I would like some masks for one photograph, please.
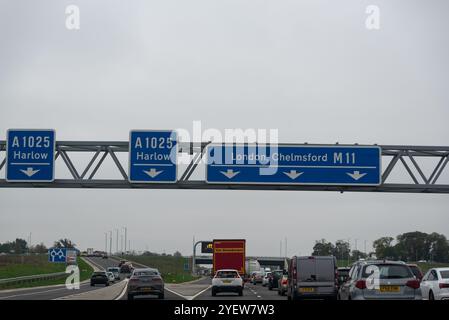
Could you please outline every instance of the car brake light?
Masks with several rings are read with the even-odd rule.
[[[355,286],[359,289],[364,290],[362,289],[366,289],[366,281],[364,280],[359,280],[357,281]]]
[[[417,279],[413,280],[407,281],[406,286],[410,287],[411,288],[416,289],[420,288],[420,284],[419,280],[415,280]]]
[[[445,288],[449,288],[449,283],[439,283],[439,288],[441,289]]]

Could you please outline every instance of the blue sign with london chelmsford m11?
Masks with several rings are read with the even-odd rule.
[[[318,185],[379,185],[381,181],[381,148],[377,146],[317,145],[302,145],[298,146],[284,145],[231,145],[222,144],[207,146],[206,183],[251,184],[277,184]]]
[[[177,182],[177,135],[176,131],[161,131],[139,130],[132,130],[130,133],[129,148],[129,181],[132,183],[173,183]]]
[[[50,129],[48,130],[24,129],[9,129],[7,133],[6,180],[9,182],[52,182],[54,179],[55,142],[55,131]]]

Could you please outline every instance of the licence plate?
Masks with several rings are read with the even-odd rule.
[[[306,293],[312,293],[316,290],[314,288],[306,287],[301,287],[300,289],[299,287],[299,292]]]
[[[141,288],[141,291],[147,292],[152,291],[152,289],[148,287],[143,287],[145,288]]]
[[[231,283],[231,280],[223,280],[222,282],[227,284]]]
[[[380,292],[400,292],[400,287],[398,286],[380,286]]]

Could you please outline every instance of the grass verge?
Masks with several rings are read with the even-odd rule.
[[[58,264],[47,262],[51,265],[45,267],[41,260],[38,264],[10,264],[6,267],[0,265],[0,275],[9,275],[2,278],[9,278],[50,273],[63,272],[65,271],[65,264]],[[38,280],[30,282],[0,285],[0,289],[32,288],[34,287],[55,285],[64,284],[68,275],[56,279],[42,280]],[[90,278],[91,273],[93,272],[93,268],[80,258],[78,256],[77,261],[80,272],[80,282]],[[37,262],[34,258],[31,262]]]

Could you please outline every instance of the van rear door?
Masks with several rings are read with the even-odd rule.
[[[335,293],[335,271],[336,265],[333,257],[317,257],[306,257],[301,259],[298,268],[299,287],[303,287],[306,289],[299,289],[301,294],[313,294],[311,295],[331,294]]]

